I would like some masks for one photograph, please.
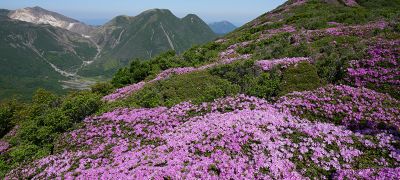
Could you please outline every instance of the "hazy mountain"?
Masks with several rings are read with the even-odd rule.
[[[62,28],[74,32],[81,34],[89,35],[95,28],[87,25],[79,21],[62,15],[54,12],[49,11],[40,7],[26,7],[28,8],[19,9],[10,12],[8,15],[10,18],[18,20],[32,23],[37,24],[48,24],[53,26]]]
[[[214,33],[219,34],[226,34],[230,32],[231,32],[237,28],[236,26],[231,23],[227,21],[220,21],[222,22],[218,22],[210,23],[209,26],[213,31]]]
[[[114,73],[116,69],[127,64],[133,58],[151,58],[162,52],[169,50],[174,50],[179,53],[189,48],[195,44],[201,44],[213,40],[216,36],[203,20],[196,15],[190,14],[182,18],[178,18],[168,10],[162,9],[152,9],[133,17],[127,16],[120,16],[116,17],[104,25],[94,31],[93,37],[102,49],[101,54],[94,63],[84,69],[81,74],[93,76],[102,74],[105,71],[110,74]]]

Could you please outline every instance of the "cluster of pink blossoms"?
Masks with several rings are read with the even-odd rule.
[[[166,79],[175,74],[181,75],[196,71],[200,71],[217,66],[223,64],[229,64],[239,60],[252,58],[250,54],[239,55],[236,51],[237,48],[249,45],[251,42],[243,42],[232,45],[228,47],[226,51],[219,53],[219,59],[217,62],[205,65],[197,68],[193,67],[188,67],[172,68],[165,70],[160,73],[153,79],[148,82],[141,82],[134,84],[118,89],[111,94],[110,94],[102,98],[104,101],[111,102],[124,98],[142,89],[147,83],[151,83]]]
[[[390,168],[372,169],[352,170],[345,170],[339,171],[335,177],[335,179],[342,180],[351,180],[366,179],[385,180],[394,179],[392,180],[397,179],[400,177],[400,168],[398,167],[396,168]]]
[[[8,142],[1,140],[0,141],[0,154],[4,153],[5,152],[9,149],[10,145]]]
[[[381,40],[374,45],[369,48],[368,52],[370,57],[369,59],[356,60],[350,61],[350,66],[347,70],[348,74],[347,80],[354,83],[355,86],[366,86],[370,84],[375,85],[379,87],[385,85],[389,85],[393,87],[397,87],[397,90],[400,91],[400,40],[390,41],[388,42]]]
[[[172,75],[175,74],[179,75],[184,74],[186,74],[197,70],[196,68],[190,67],[184,67],[180,68],[171,68],[161,72],[161,73],[158,74],[156,78],[148,82],[154,82],[166,79]]]
[[[224,51],[220,53],[219,54],[219,61],[214,64],[215,67],[215,65],[224,64],[229,64],[234,62],[238,60],[245,59],[250,59],[252,55],[248,54],[239,55],[236,50],[240,47],[245,47],[251,44],[253,42],[251,41],[245,41],[247,42],[242,42],[234,44],[230,46]]]
[[[113,92],[113,93],[106,96],[102,98],[105,101],[111,102],[116,100],[119,99],[126,97],[132,93],[137,91],[143,88],[146,83],[144,82],[140,82],[135,84],[134,84],[120,88]]]
[[[365,129],[371,130],[376,130],[381,126],[385,126],[380,128],[385,129],[393,129],[400,130],[400,102],[388,95],[380,93],[364,88],[355,88],[344,85],[335,86],[333,85],[329,85],[313,91],[297,92],[292,93],[279,99],[276,104],[276,107],[283,110],[287,110],[296,115],[311,115],[319,118],[319,120],[325,119],[329,122],[336,122],[346,126],[362,130]]]
[[[379,22],[375,22],[361,25],[346,26],[340,25],[336,27],[326,28],[327,29],[311,30],[306,30],[296,35],[300,38],[297,38],[298,41],[302,41],[311,42],[322,37],[329,36],[348,36],[369,37],[370,34],[376,30],[381,30],[385,29],[388,25],[388,23],[384,21],[377,21]],[[300,37],[304,37],[305,39],[306,40],[301,39]]]
[[[346,6],[352,6],[350,7],[357,6],[358,6],[358,2],[357,4],[356,0],[342,0],[343,2],[343,4],[344,2]]]
[[[271,70],[274,67],[280,65],[280,69],[281,68],[285,69],[290,66],[295,65],[301,62],[311,62],[311,59],[307,57],[296,57],[292,58],[284,58],[280,59],[264,60],[260,60],[256,62],[256,66],[260,67],[262,70],[267,71]]]
[[[392,144],[398,142],[392,135],[381,134],[371,138],[348,130],[344,127],[326,123],[313,122],[291,116],[281,112],[263,99],[239,95],[239,96],[219,99],[214,102],[197,105],[187,102],[182,103],[170,108],[163,107],[148,109],[118,109],[99,116],[86,118],[83,127],[64,135],[66,147],[64,152],[43,158],[23,167],[14,170],[7,174],[8,179],[33,177],[33,179],[63,178],[68,179],[90,179],[94,178],[107,179],[166,179],[227,179],[288,179],[329,178],[322,174],[330,171],[351,169],[360,161],[364,154],[363,149],[374,150],[391,155],[376,157],[375,161],[384,162],[384,166],[399,166],[400,156]],[[321,168],[317,174],[313,173],[316,166]],[[308,177],[312,173],[316,177]]]
[[[267,31],[262,32],[259,39],[256,40],[258,41],[262,41],[262,40],[271,38],[271,37],[276,35],[280,33],[292,33],[296,32],[296,28],[292,26],[288,25],[284,25],[282,28],[266,30]]]

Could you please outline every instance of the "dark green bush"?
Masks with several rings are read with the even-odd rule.
[[[35,145],[31,144],[23,144],[21,145],[16,147],[11,150],[10,156],[13,162],[16,163],[22,162],[28,158],[26,157],[33,157],[38,153],[39,147]]]
[[[87,116],[94,113],[100,107],[102,102],[101,99],[100,95],[91,93],[89,92],[81,92],[77,93],[71,94],[66,97],[64,101],[61,105],[61,108],[65,115],[69,117],[74,121],[72,122],[78,122],[82,120]]]
[[[112,84],[108,82],[103,82],[105,83],[96,83],[95,85],[91,86],[91,89],[92,93],[96,93],[101,95],[104,96],[110,94],[112,91],[113,93],[114,88]]]
[[[245,93],[252,96],[255,96],[271,100],[272,97],[276,97],[278,95],[279,89],[280,77],[274,74],[268,73],[263,73],[259,76],[254,78],[249,81],[252,86],[249,86],[248,90],[247,88],[245,92]]]
[[[61,134],[71,129],[76,124],[80,122],[86,117],[96,112],[102,104],[101,97],[99,94],[88,91],[74,92],[64,97],[60,97],[50,92],[40,89],[33,95],[32,103],[17,111],[14,115],[16,119],[21,119],[17,123],[19,128],[15,136],[10,137],[10,143],[12,147],[9,152],[0,156],[2,159],[6,158],[8,163],[6,167],[12,167],[18,164],[28,162],[34,159],[42,157],[54,153],[54,141],[59,138]]]
[[[318,74],[321,78],[330,83],[341,83],[345,75],[345,71],[350,60],[361,59],[365,57],[367,46],[357,37],[348,36],[350,37],[325,37],[318,40],[312,43],[313,54],[319,54],[316,58],[316,65]]]
[[[21,107],[16,100],[13,100],[5,102],[1,104],[0,105],[0,138],[2,137],[10,131],[14,126],[16,122],[15,118],[16,114],[15,114]]]
[[[47,91],[44,89],[38,89],[33,96],[32,100],[32,104],[35,105],[39,105],[43,107],[44,108],[50,108],[58,106],[60,103],[60,98],[55,94],[49,91]]]
[[[317,73],[317,69],[314,65],[307,63],[300,63],[295,66],[292,66],[285,70],[282,76],[282,80],[279,86],[280,90],[279,95],[284,95],[291,92],[298,91],[303,91],[312,90],[317,88],[320,87],[325,84],[319,77]]]
[[[264,98],[269,99],[276,96],[278,92],[278,86],[280,82],[280,76],[274,72],[264,72],[254,66],[254,61],[249,60],[247,61],[237,62],[232,64],[220,66],[216,68],[210,70],[211,74],[218,76],[229,81],[234,84],[239,85],[241,89],[240,92],[250,95]]]
[[[126,68],[119,69],[114,75],[111,81],[111,82],[114,86],[118,88],[131,83],[131,79],[129,69],[129,68],[124,67]]]

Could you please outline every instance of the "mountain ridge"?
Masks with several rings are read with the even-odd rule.
[[[127,60],[134,58],[151,58],[155,55],[169,50],[173,50],[179,53],[187,49],[196,44],[202,44],[215,38],[216,36],[202,19],[193,14],[189,14],[182,18],[176,17],[170,10],[164,9],[151,9],[134,16],[118,16],[99,28],[93,33],[93,37],[102,48],[102,53],[98,61],[83,70],[82,75],[98,75],[94,73],[100,69],[106,69],[106,71],[115,72],[115,70],[127,64]],[[114,65],[107,66],[105,61],[109,58],[114,59]]]

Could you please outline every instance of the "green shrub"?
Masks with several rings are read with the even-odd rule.
[[[104,96],[110,94],[114,89],[113,85],[108,82],[104,82],[106,83],[96,83],[95,85],[91,86],[91,89],[92,93],[96,93],[101,95]]]
[[[250,85],[248,89],[246,89],[245,93],[252,96],[255,96],[266,99],[271,100],[272,97],[276,97],[278,95],[279,89],[280,77],[274,74],[267,73],[263,73],[259,76],[254,78],[249,81],[251,85]]]
[[[300,63],[295,66],[290,67],[284,71],[284,72],[282,76],[282,80],[279,86],[280,87],[280,91],[279,95],[284,95],[291,92],[298,91],[304,91],[316,89],[316,88],[320,87],[325,84],[318,76],[316,67],[314,65],[307,63]]]
[[[122,87],[127,84],[129,84],[132,82],[130,81],[131,79],[129,70],[130,69],[125,67],[118,70],[114,75],[111,81],[111,82],[116,88]]]
[[[4,158],[0,157],[0,177],[5,177],[6,173],[9,171],[10,167],[7,163]]]
[[[14,163],[17,163],[22,162],[28,158],[26,157],[32,157],[36,156],[36,153],[38,153],[39,147],[35,145],[31,144],[21,144],[21,145],[16,147],[11,150],[10,155],[11,158]]]
[[[13,100],[0,104],[0,138],[7,134],[14,126],[16,122],[15,118],[16,114],[15,116],[16,110],[17,112],[20,107],[20,106],[16,100]]]
[[[231,64],[220,66],[210,70],[211,74],[218,76],[229,81],[234,84],[240,86],[240,92],[253,96],[261,97],[266,99],[270,99],[277,95],[280,81],[280,76],[274,72],[264,72],[254,66],[254,60],[249,60],[247,61],[241,61]]]
[[[100,107],[102,103],[100,95],[91,93],[89,92],[78,92],[80,93],[75,93],[70,95],[66,97],[64,101],[61,105],[61,108],[65,115],[71,118],[73,122],[79,122],[85,118],[87,116],[94,113]]]
[[[81,122],[86,117],[96,112],[102,104],[101,97],[99,94],[88,91],[74,92],[66,96],[62,97],[57,96],[50,92],[40,89],[34,94],[32,103],[17,111],[14,115],[16,119],[22,119],[18,122],[19,128],[15,136],[11,137],[9,141],[12,146],[9,152],[0,156],[7,159],[8,166],[11,167],[21,163],[25,163],[41,157],[49,155],[54,152],[54,141],[59,138],[61,134],[71,129],[76,124]]]
[[[43,89],[38,89],[33,96],[32,100],[32,104],[36,105],[40,105],[44,107],[42,108],[50,108],[58,106],[60,102],[60,98],[56,95],[53,93],[49,91],[47,91]]]
[[[352,60],[365,58],[366,45],[362,43],[361,39],[357,37],[349,36],[351,37],[330,37],[328,36],[315,41],[311,45],[314,52],[313,54],[319,54],[316,58],[316,65],[318,74],[321,78],[330,83],[341,83],[345,75],[348,62]]]
[[[73,122],[71,118],[65,115],[65,112],[58,108],[48,113],[43,117],[41,117],[42,119],[43,126],[51,127],[52,132],[63,132],[70,128],[71,127]]]

